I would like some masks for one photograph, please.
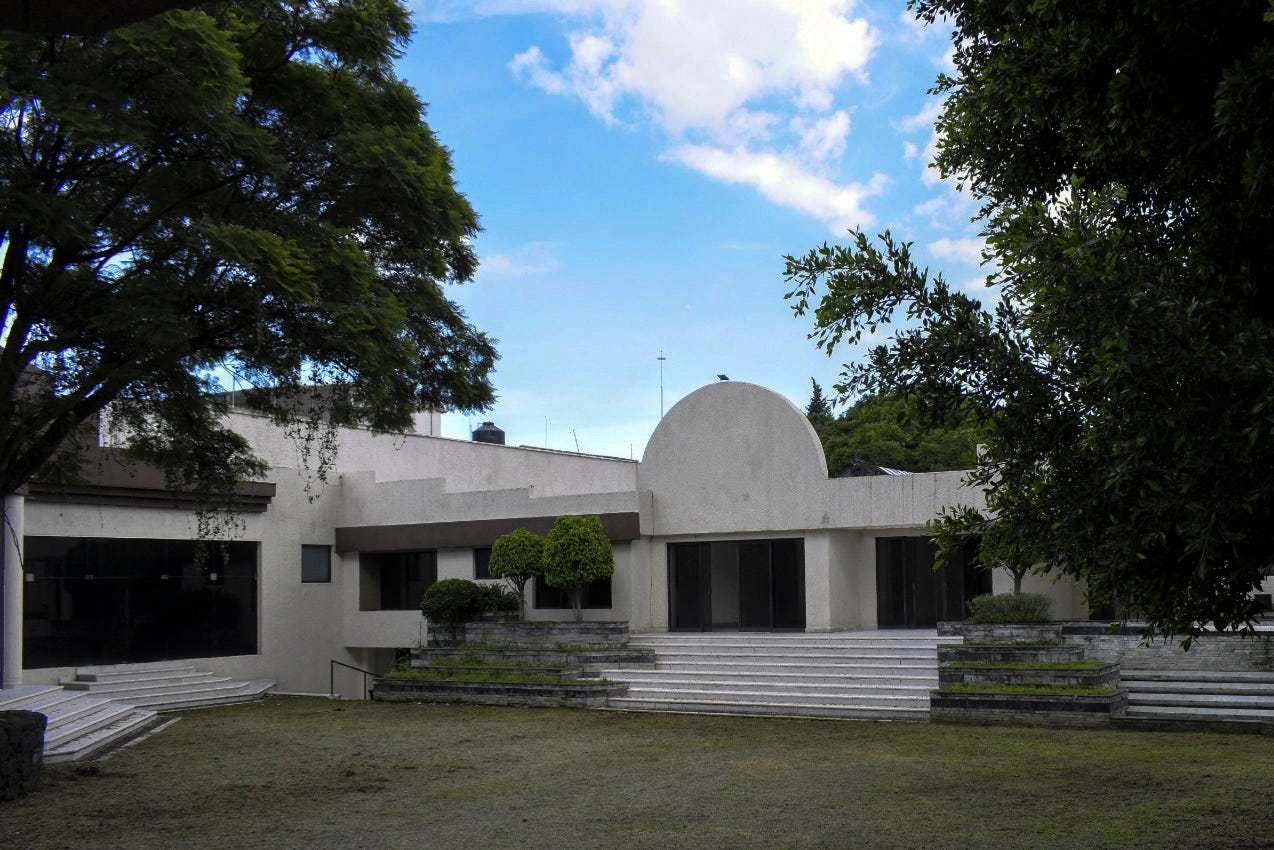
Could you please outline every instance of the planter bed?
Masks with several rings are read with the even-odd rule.
[[[454,642],[449,627],[430,625],[427,631],[429,646],[448,646],[457,643],[484,643],[533,648],[562,646],[607,648],[625,646],[629,638],[627,622],[612,622],[534,621],[528,622],[506,619],[480,619],[466,622],[457,632]]]
[[[557,666],[531,666],[527,665],[505,666],[494,664],[472,665],[446,663],[448,664],[413,665],[414,670],[443,673],[460,678],[473,674],[498,674],[553,677],[567,680],[580,678],[583,669],[578,666],[567,667]]]
[[[568,666],[609,665],[623,663],[653,663],[655,659],[654,650],[621,647],[609,648],[558,650],[547,648],[504,647],[500,648],[475,648],[461,645],[454,647],[431,647],[412,651],[412,667],[430,667],[435,660],[453,659],[458,662],[475,656],[494,666],[528,665],[537,666],[562,665]]]
[[[1058,644],[972,644],[941,646],[938,649],[939,664],[962,663],[1055,662],[1077,662],[1084,659],[1083,647]]]
[[[1097,666],[1068,668],[1064,667],[996,666],[944,666],[939,669],[939,682],[943,685],[956,683],[998,685],[1044,685],[1058,687],[1112,687],[1117,685],[1120,679],[1120,667],[1114,663]]]
[[[1127,691],[1117,689],[1107,694],[1085,694],[1081,695],[1013,693],[956,692],[939,690],[930,692],[931,719],[936,721],[982,723],[992,722],[1009,723],[1031,723],[1051,725],[1108,725],[1113,717],[1122,716],[1127,708]]]
[[[512,706],[603,707],[608,697],[622,695],[627,689],[627,685],[619,682],[566,681],[559,683],[528,683],[472,682],[445,680],[416,680],[379,678],[374,681],[372,699],[384,701],[443,702]]]
[[[1060,621],[1047,623],[1018,624],[1008,623],[986,624],[963,624],[961,630],[966,644],[978,644],[1012,642],[1060,642],[1063,625]]]

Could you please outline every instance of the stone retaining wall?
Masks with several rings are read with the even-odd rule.
[[[1274,672],[1274,635],[1207,634],[1196,640],[1188,651],[1182,649],[1176,639],[1157,639],[1149,645],[1143,645],[1144,636],[1139,630],[1116,634],[1094,634],[1068,628],[1063,630],[1063,636],[1068,643],[1083,647],[1088,659],[1120,663],[1126,670],[1206,670],[1230,672]]]

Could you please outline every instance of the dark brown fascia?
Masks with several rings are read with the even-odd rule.
[[[105,447],[91,447],[85,450],[85,461],[81,469],[82,482],[72,484],[55,484],[36,480],[28,483],[27,500],[33,502],[100,505],[152,508],[174,508],[189,509],[198,505],[196,494],[168,489],[164,473],[156,467],[124,460],[112,449]],[[233,509],[247,513],[265,512],[276,491],[276,485],[268,482],[244,482],[237,489],[232,501]]]
[[[489,546],[499,537],[522,527],[545,536],[556,521],[556,516],[451,521],[427,523],[348,527],[338,527],[335,531],[335,547],[338,552],[382,552],[484,547]],[[629,541],[640,537],[638,511],[595,514],[601,519],[603,530],[612,542]]]

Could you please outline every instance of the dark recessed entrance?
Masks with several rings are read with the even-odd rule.
[[[876,540],[876,569],[878,608],[878,627],[926,628],[935,626],[940,621],[961,621],[966,616],[966,603],[976,595],[991,592],[991,574],[973,565],[978,543],[971,542],[953,556],[941,570],[934,571],[936,549],[931,537],[883,537]]]
[[[669,544],[669,597],[670,629],[676,631],[760,631],[805,628],[805,604],[803,540],[797,539]]]

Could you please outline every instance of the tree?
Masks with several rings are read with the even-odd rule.
[[[945,550],[967,535],[982,534],[985,561],[1054,570],[1083,581],[1091,604],[1114,603],[1143,612],[1150,625],[1190,639],[1210,621],[1222,628],[1243,627],[1259,612],[1252,597],[1274,552],[1274,363],[1274,300],[1268,297],[1269,270],[1274,264],[1274,109],[1274,25],[1267,2],[1181,3],[1169,14],[1149,0],[1110,6],[1059,0],[920,0],[913,7],[928,22],[942,16],[955,24],[955,77],[940,77],[935,90],[946,97],[937,166],[979,198],[997,302],[987,307],[916,265],[907,244],[854,232],[849,246],[819,248],[787,262],[789,294],[798,315],[817,306],[814,337],[826,351],[900,317],[910,318],[860,363],[845,366],[837,391],[888,392],[907,400],[923,423],[948,418],[963,404],[986,434],[983,453],[968,483],[987,492],[987,511],[948,511],[935,527]]]
[[[857,462],[917,472],[969,469],[976,464],[976,448],[982,436],[966,418],[922,427],[911,414],[908,404],[900,399],[888,396],[864,396],[853,403],[836,419],[811,420],[822,442],[829,472],[832,478],[841,475]]]
[[[11,493],[35,473],[74,476],[85,423],[106,409],[137,457],[164,465],[172,487],[228,494],[236,481],[263,469],[243,440],[220,424],[226,401],[213,393],[224,369],[267,391],[248,394],[247,403],[289,428],[363,424],[381,431],[405,431],[417,409],[480,409],[490,403],[494,347],[444,295],[442,283],[470,280],[477,264],[470,241],[478,228],[476,214],[454,185],[449,155],[422,119],[424,105],[391,68],[412,32],[407,10],[395,0],[354,0],[337,4],[291,0],[240,0],[172,11],[94,38],[8,34],[0,44],[0,183],[0,302],[7,331],[0,355],[0,492]]]
[[[811,383],[813,389],[811,399],[805,411],[808,418],[814,423],[831,419],[833,415],[831,406],[825,398],[821,387],[815,379],[811,378]]]
[[[544,575],[544,561],[545,539],[522,527],[500,537],[493,543],[488,565],[489,572],[493,576],[505,579],[513,589],[518,599],[519,618],[525,618],[525,588],[528,581]]]
[[[581,609],[583,589],[588,583],[611,577],[615,571],[612,547],[602,528],[600,518],[596,516],[575,516],[567,515],[558,517],[548,535],[544,551],[544,579],[549,586],[566,590],[570,599],[576,623],[582,621]]]
[[[8,30],[49,35],[101,35],[113,29],[177,8],[190,8],[199,4],[193,0],[118,0],[108,3],[85,0],[0,0],[0,31]]]

